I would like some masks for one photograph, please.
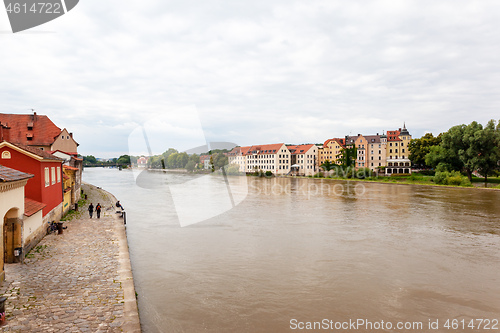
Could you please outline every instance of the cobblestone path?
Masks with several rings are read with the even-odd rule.
[[[124,315],[125,301],[123,285],[125,278],[120,272],[120,228],[124,222],[115,216],[114,197],[92,186],[84,185],[83,189],[89,196],[87,203],[99,201],[103,207],[100,219],[89,219],[85,206],[81,208],[81,213],[74,219],[63,224],[68,228],[60,235],[53,233],[45,237],[26,257],[23,264],[5,264],[6,280],[2,285],[1,293],[8,298],[6,305],[6,325],[1,328],[1,332],[111,332],[134,331],[123,328],[126,317]]]

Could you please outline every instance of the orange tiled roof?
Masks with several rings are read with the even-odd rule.
[[[63,168],[66,169],[76,171],[80,170],[78,168],[65,165],[63,165]]]
[[[29,216],[27,217],[31,216],[44,208],[47,205],[40,202],[27,198],[24,199],[25,208],[24,211],[25,209],[24,215]]]
[[[402,141],[399,137],[399,136],[401,132],[399,131],[387,131],[386,137],[387,135],[387,141]]]
[[[345,145],[345,139],[339,138],[331,138],[333,139],[329,139],[324,142],[323,147],[327,146],[331,141],[335,141],[342,147],[346,146]]]
[[[305,144],[307,145],[302,145],[292,146],[288,147],[292,155],[301,154],[303,154],[310,150],[314,145],[312,144]]]
[[[19,148],[36,155],[43,158],[43,159],[50,160],[62,161],[64,160],[51,154],[45,151],[38,148],[26,146],[26,145],[10,142],[6,142],[7,144],[11,144]]]
[[[227,154],[231,156],[238,155],[245,155],[251,147],[252,146],[247,146],[243,147],[236,147],[231,150],[231,151]]]
[[[253,154],[260,154],[258,155],[265,154],[276,154],[280,148],[285,144],[283,143],[279,143],[277,144],[256,145],[251,146],[248,150],[244,155]]]
[[[43,145],[45,146],[50,145],[54,142],[56,137],[61,133],[61,129],[58,127],[45,115],[16,114],[8,114],[0,113],[0,122],[10,128],[9,133],[9,141],[20,144],[29,145]],[[26,139],[31,136],[31,140]]]
[[[9,182],[14,181],[31,178],[35,176],[32,174],[26,173],[7,167],[0,165],[0,182]]]

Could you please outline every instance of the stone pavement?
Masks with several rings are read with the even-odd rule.
[[[60,236],[57,232],[46,236],[26,257],[23,264],[5,264],[6,278],[1,287],[0,292],[7,297],[6,306],[6,324],[0,328],[0,332],[140,332],[140,327],[123,220],[116,216],[114,204],[116,200],[112,195],[91,185],[86,184],[82,187],[88,196],[87,202],[95,205],[99,201],[103,208],[100,219],[89,219],[86,206],[80,208],[81,212],[72,220],[63,224],[68,227]]]

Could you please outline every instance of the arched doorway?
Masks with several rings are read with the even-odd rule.
[[[15,256],[14,252],[16,248],[22,248],[22,221],[19,217],[19,208],[11,208],[5,215],[3,221],[3,241],[4,263],[14,263],[20,261],[21,255]]]

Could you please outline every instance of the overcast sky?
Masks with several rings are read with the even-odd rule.
[[[74,9],[58,19],[22,33],[12,34],[6,12],[0,7],[0,113],[29,113],[32,107],[40,114],[46,114],[61,128],[68,128],[80,144],[79,153],[111,158],[128,152],[129,136],[143,125],[146,133],[157,124],[154,137],[161,138],[164,127],[165,149],[173,145],[172,136],[184,142],[184,148],[202,145],[207,141],[228,141],[243,145],[283,142],[290,143],[316,143],[350,134],[373,134],[402,127],[404,121],[412,136],[418,137],[429,131],[437,134],[457,124],[500,118],[500,1],[274,1],[270,0],[234,1],[98,1],[82,0]]]

